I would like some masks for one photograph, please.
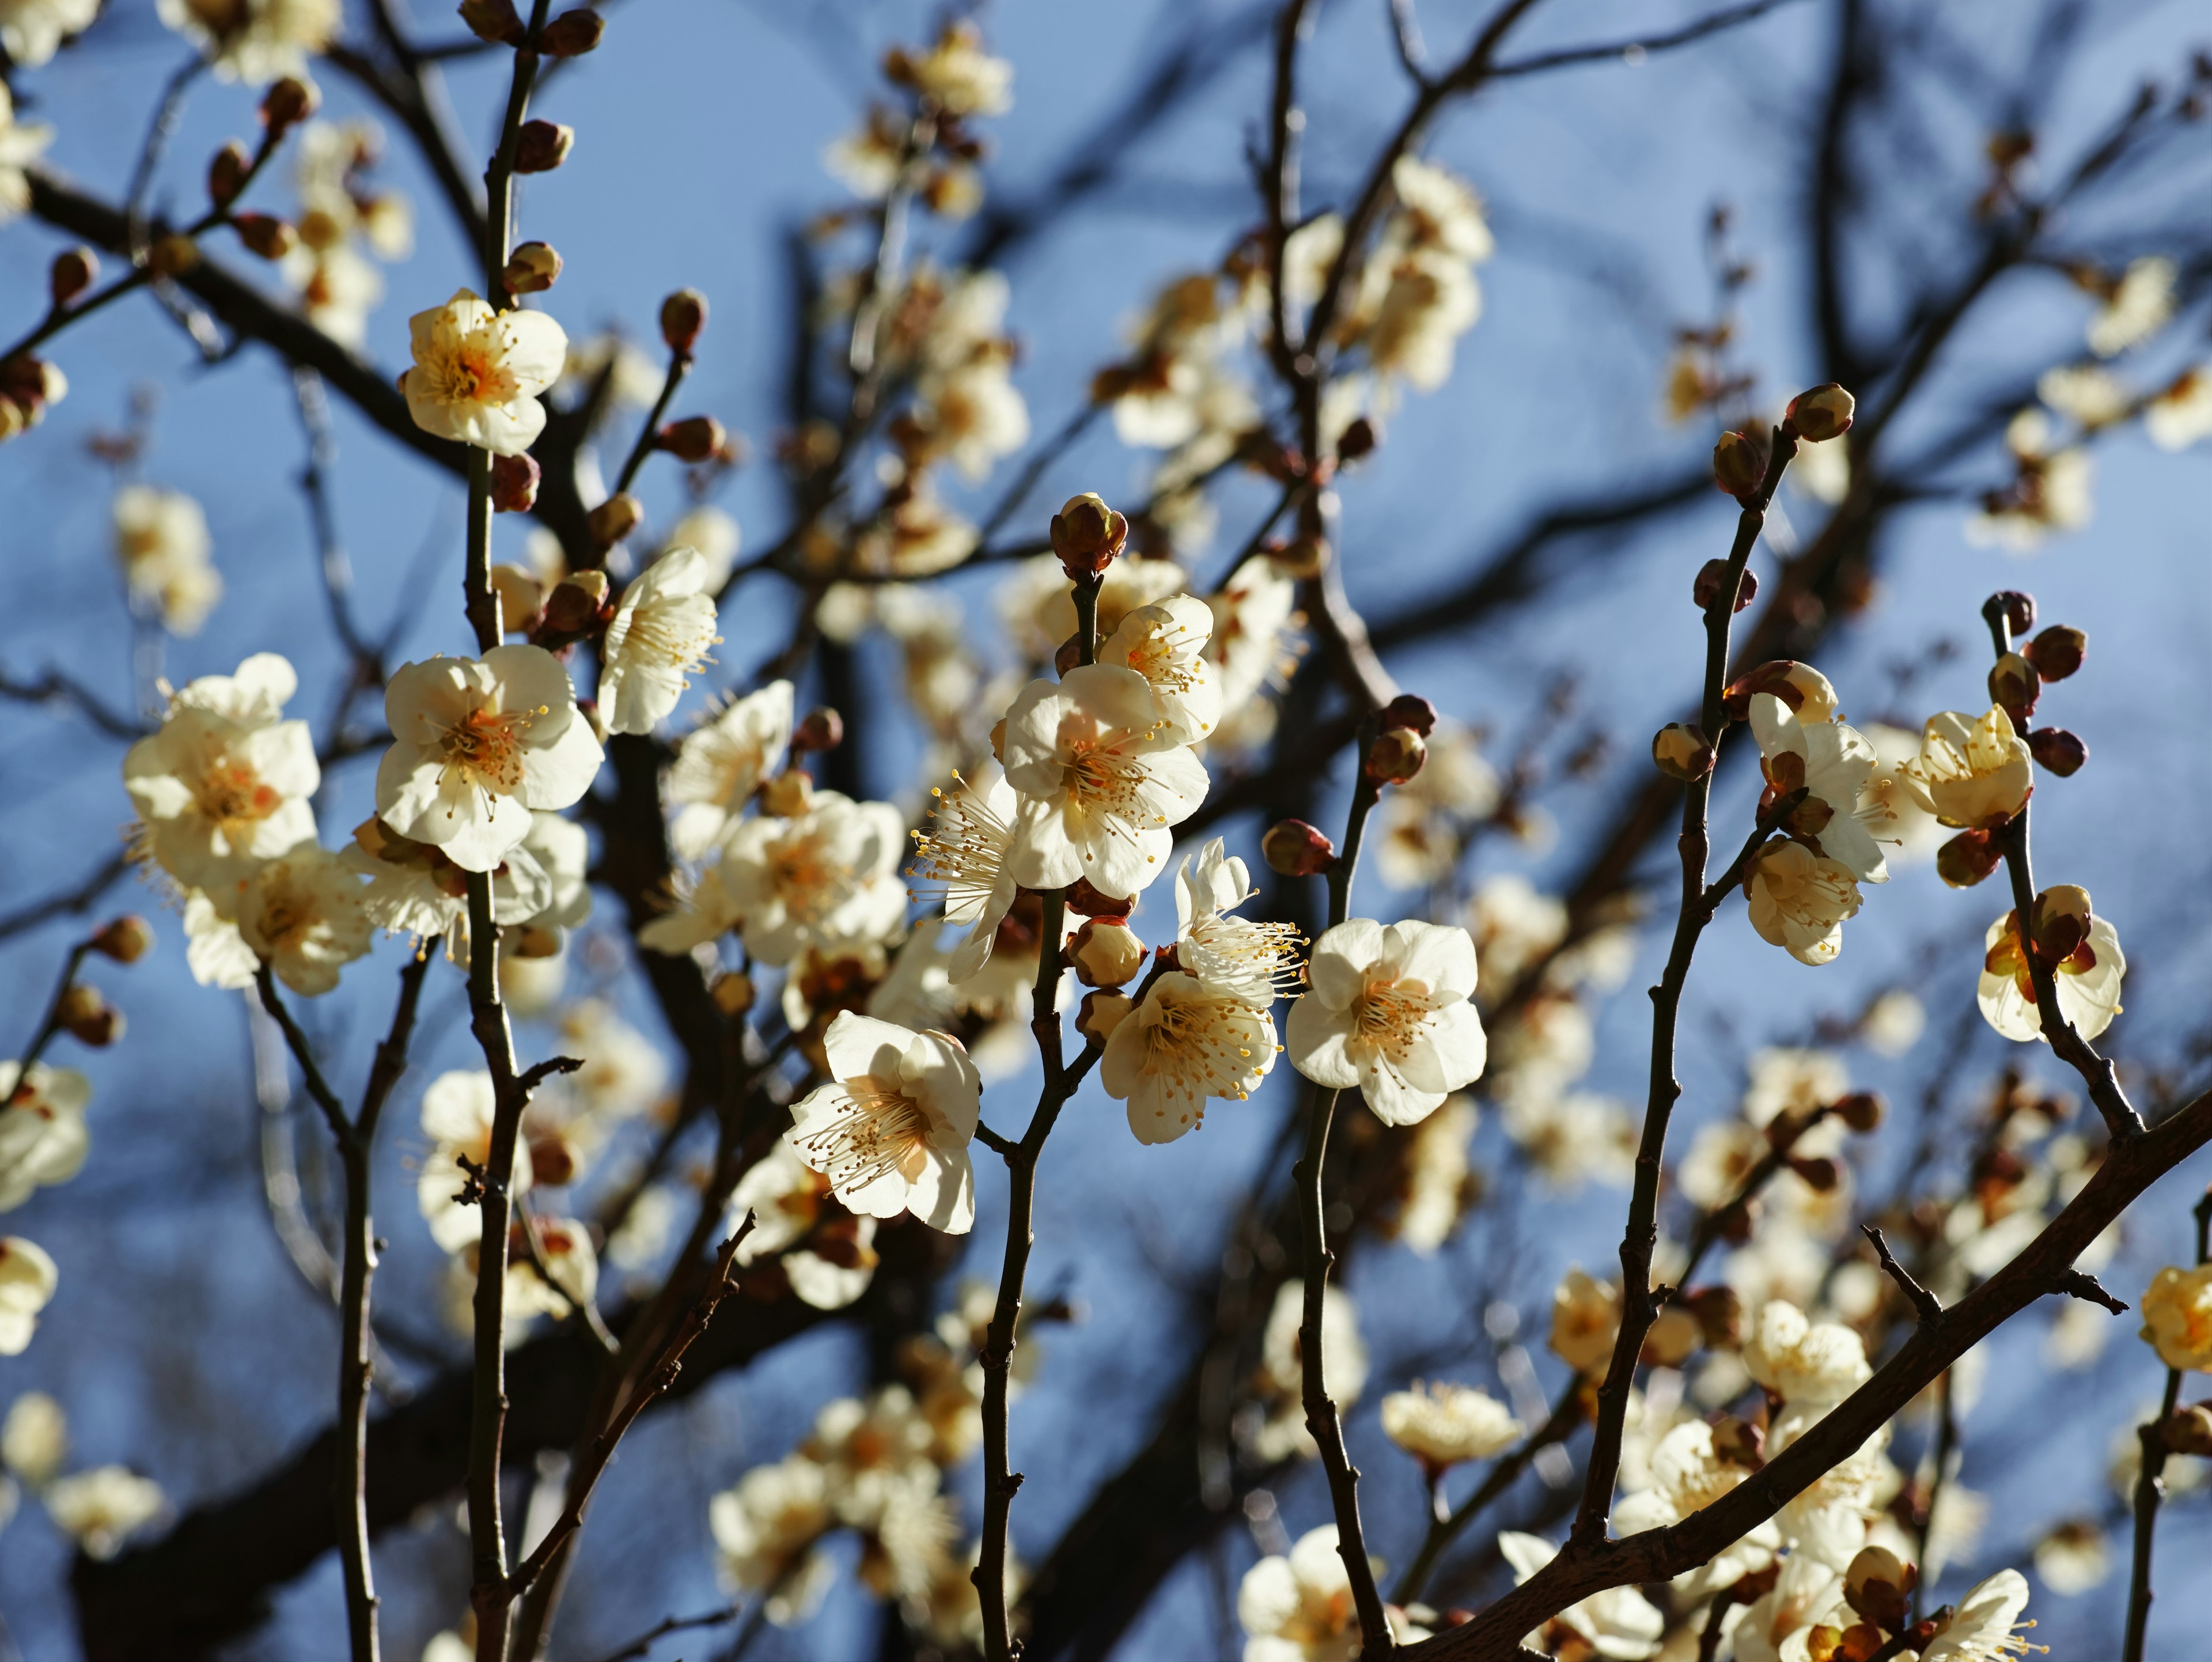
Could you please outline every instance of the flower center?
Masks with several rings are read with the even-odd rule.
[[[867,1075],[842,1081],[851,1105],[846,1112],[800,1141],[811,1160],[841,1193],[861,1189],[894,1171],[911,1174],[929,1142],[930,1117],[919,1103],[896,1086]]]
[[[272,787],[261,781],[252,766],[225,756],[219,757],[202,775],[196,796],[202,813],[234,843],[236,832],[270,816],[283,806],[283,797]]]
[[[642,605],[635,611],[622,647],[622,655],[651,667],[669,669],[687,674],[702,666],[708,648],[721,638],[713,633],[713,613],[708,612],[702,623],[699,615],[703,609],[675,603]]]
[[[441,745],[447,770],[459,770],[472,783],[492,793],[513,794],[523,782],[523,756],[526,734],[533,715],[546,713],[542,706],[538,710],[504,714],[481,708],[471,709],[462,720],[446,730]]]
[[[1233,1081],[1251,1071],[1249,1045],[1239,1044],[1232,1024],[1222,1020],[1224,1011],[1218,1000],[1169,1001],[1155,997],[1157,1018],[1146,1032],[1146,1075],[1195,1076],[1207,1084]],[[1242,1100],[1249,1093],[1240,1089],[1233,1093]]]
[[[784,840],[769,849],[767,862],[773,886],[792,918],[803,922],[814,921],[836,908],[849,892],[849,870],[829,854],[818,835],[811,832]]]
[[[1353,1006],[1354,1032],[1361,1042],[1401,1061],[1409,1053],[1414,1038],[1431,1010],[1428,989],[1418,982],[1392,980],[1371,982]]]
[[[927,831],[911,831],[916,861],[905,875],[929,886],[928,897],[940,898],[948,918],[978,913],[995,892],[1012,839],[1012,827],[993,813],[980,794],[956,775],[956,782],[964,788],[949,798],[936,787],[931,792],[940,806],[929,810],[927,817],[937,822]],[[919,891],[910,898],[925,898]]]

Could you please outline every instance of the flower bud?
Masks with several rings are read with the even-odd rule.
[[[660,313],[660,326],[665,344],[674,352],[687,356],[692,352],[707,321],[708,304],[705,295],[695,289],[687,288],[672,292],[664,301]]]
[[[1355,461],[1371,453],[1376,447],[1379,441],[1375,427],[1367,417],[1360,416],[1347,425],[1337,440],[1336,453],[1339,461],[1347,463]]]
[[[727,971],[717,976],[710,986],[710,993],[715,1004],[725,1016],[734,1018],[744,1016],[752,1007],[757,998],[757,990],[751,977],[744,971]]]
[[[1364,767],[1368,778],[1380,784],[1403,784],[1418,776],[1426,760],[1426,743],[1418,732],[1409,728],[1386,728],[1378,733],[1367,749]]]
[[[1076,1030],[1087,1040],[1103,1045],[1133,1008],[1133,1001],[1127,994],[1103,989],[1086,993],[1082,1001],[1075,1022]]]
[[[1118,988],[1133,979],[1143,968],[1148,954],[1146,947],[1123,919],[1108,916],[1087,918],[1072,940],[1067,956],[1080,982],[1095,988]]]
[[[574,134],[573,127],[541,119],[532,119],[524,124],[516,138],[512,170],[518,174],[535,174],[556,170],[565,162],[574,144]]]
[[[234,215],[230,222],[241,243],[255,255],[270,261],[280,260],[297,242],[296,232],[289,223],[275,216],[254,211]]]
[[[1070,579],[1099,576],[1122,551],[1129,529],[1125,516],[1111,509],[1097,493],[1085,493],[1069,499],[1050,521],[1050,536],[1054,550]]]
[[[251,168],[251,159],[244,145],[234,139],[218,150],[210,161],[207,179],[207,191],[212,204],[218,209],[227,208],[243,191]]]
[[[1646,1364],[1676,1368],[1701,1347],[1704,1334],[1694,1315],[1676,1305],[1670,1305],[1660,1312],[1647,1333],[1639,1358]]]
[[[2160,1436],[2167,1449],[2173,1453],[2199,1456],[2212,1456],[2212,1403],[2202,1403],[2181,1406],[2157,1426]]]
[[[0,362],[0,440],[12,437],[42,421],[46,407],[59,402],[67,394],[68,382],[58,366],[33,356],[19,356]]]
[[[1087,917],[1126,917],[1133,906],[1133,898],[1110,896],[1097,889],[1087,880],[1079,878],[1066,888],[1064,905],[1066,911]]]
[[[200,250],[189,236],[173,233],[158,238],[149,251],[148,265],[156,277],[173,278],[191,271],[200,262]]]
[[[1708,1347],[1730,1349],[1738,1345],[1742,1307],[1740,1295],[1725,1284],[1693,1289],[1678,1301],[1698,1319]]]
[[[587,7],[568,10],[548,23],[539,33],[539,51],[546,57],[556,58],[573,58],[590,52],[599,45],[605,28],[605,16]]]
[[[586,569],[562,579],[544,600],[542,631],[553,637],[570,638],[590,631],[599,620],[608,604],[611,585],[605,571]]]
[[[87,942],[91,950],[121,964],[132,964],[144,956],[153,947],[155,937],[149,922],[137,915],[124,915],[107,922]]]
[[[66,250],[55,257],[49,272],[50,298],[54,309],[60,310],[91,287],[97,279],[100,266],[96,254],[90,247],[81,247]]]
[[[272,141],[315,114],[320,107],[320,92],[312,81],[288,76],[273,82],[264,94],[260,107],[261,119]]]
[[[1686,782],[1701,778],[1712,770],[1717,760],[1717,751],[1700,727],[1694,723],[1669,723],[1656,734],[1651,746],[1654,762],[1662,773]]]
[[[1425,738],[1433,732],[1437,718],[1436,709],[1429,700],[1416,695],[1401,694],[1383,707],[1378,716],[1380,726],[1384,729],[1407,729]]]
[[[2069,730],[2056,728],[2045,728],[2029,732],[2026,739],[2035,761],[2048,771],[2059,777],[2069,777],[2080,770],[2089,756],[2085,742]]]
[[[1700,569],[1693,584],[1693,603],[1700,612],[1709,611],[1716,601],[1727,578],[1730,562],[1721,557],[1707,561]],[[1757,576],[1747,568],[1741,572],[1733,611],[1740,613],[1755,600],[1759,587]]]
[[[510,295],[518,295],[550,289],[562,271],[563,262],[557,252],[546,242],[532,240],[516,247],[502,272],[502,283]]]
[[[1863,1134],[1872,1132],[1881,1125],[1887,1113],[1886,1101],[1878,1092],[1857,1092],[1846,1096],[1832,1105],[1832,1111],[1854,1132]]]
[[[801,770],[790,769],[769,782],[762,788],[762,800],[764,809],[774,817],[788,819],[803,816],[811,806],[812,787],[811,777]]]
[[[1831,382],[1809,389],[1792,399],[1787,409],[1784,424],[1799,437],[1814,443],[1824,442],[1844,435],[1853,425],[1855,402],[1852,394],[1838,384]]]
[[[495,513],[527,512],[534,507],[541,479],[541,467],[532,456],[525,454],[517,455],[495,455],[492,461],[490,496]]]
[[[1272,563],[1285,576],[1301,581],[1318,576],[1325,565],[1330,549],[1328,539],[1319,536],[1304,535],[1269,551]]]
[[[1917,1584],[1917,1567],[1884,1547],[1870,1546],[1860,1549],[1846,1568],[1843,1590],[1845,1600],[1855,1611],[1886,1631],[1901,1632],[1907,1622],[1907,1597]]]
[[[1740,431],[1727,431],[1721,435],[1713,451],[1713,467],[1716,486],[1724,493],[1740,498],[1755,491],[1764,479],[1765,460],[1753,440]]]
[[[1713,1442],[1716,1457],[1725,1464],[1755,1470],[1764,1466],[1764,1430],[1759,1426],[1732,1415],[1723,1415],[1713,1424]]]
[[[2054,965],[2063,963],[2087,941],[2094,918],[2089,893],[2076,885],[2057,885],[2039,892],[2031,909],[2030,936],[2036,954]]]
[[[1316,828],[1301,819],[1285,819],[1273,825],[1261,837],[1261,854],[1269,868],[1280,875],[1297,877],[1325,874],[1335,865],[1337,857],[1332,841]]]
[[[489,43],[520,46],[526,37],[525,27],[511,0],[461,0],[458,12],[472,34]]]
[[[2000,591],[1990,595],[1984,603],[1981,615],[1994,626],[2002,624],[2011,637],[2023,635],[2033,627],[2036,616],[2036,606],[2033,596],[2020,591]]]
[[[844,740],[844,726],[841,714],[834,708],[824,705],[811,709],[794,728],[788,746],[794,754],[824,752],[836,749]]]
[[[2031,713],[2039,696],[2040,683],[2034,667],[2020,653],[2009,651],[1998,659],[1989,673],[1987,685],[1992,702],[2004,708],[2016,728],[2025,728],[2027,714]]]
[[[2081,667],[2086,651],[2086,633],[2066,625],[2052,625],[2038,633],[2022,651],[2043,682],[2056,682],[2071,676]]]
[[[125,1025],[122,1013],[106,1001],[98,989],[84,983],[73,983],[64,991],[57,1009],[57,1025],[88,1047],[104,1047],[122,1038]]]
[[[1841,1168],[1838,1161],[1829,1156],[1793,1157],[1786,1162],[1794,1173],[1816,1193],[1826,1194],[1833,1191],[1841,1179]]]
[[[1747,721],[1751,697],[1759,693],[1773,694],[1807,722],[1827,721],[1834,715],[1838,703],[1832,683],[1812,666],[1788,659],[1764,662],[1730,684],[1723,692],[1724,709],[1732,721]]]
[[[622,541],[636,529],[643,519],[642,507],[637,498],[627,492],[619,492],[592,510],[587,518],[588,527],[598,545],[605,549]]]
[[[720,454],[726,442],[726,434],[721,423],[712,416],[702,415],[665,424],[656,435],[656,447],[690,464],[705,461]]]
[[[1944,843],[1936,854],[1936,872],[1946,884],[1955,888],[1968,888],[1985,880],[2002,861],[2002,851],[1995,837],[1988,830],[1972,829],[1961,832]]]

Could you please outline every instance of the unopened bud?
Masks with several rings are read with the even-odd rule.
[[[2086,651],[2086,633],[2066,625],[2052,625],[2038,633],[2021,651],[2044,682],[2055,682],[2069,678],[2081,667]]]
[[[1417,776],[1426,761],[1427,746],[1420,734],[1410,728],[1386,728],[1378,734],[1367,748],[1364,768],[1368,778],[1382,784],[1402,784]]]
[[[1437,711],[1430,701],[1416,695],[1401,694],[1387,703],[1378,714],[1379,725],[1385,730],[1395,728],[1410,730],[1425,738],[1433,733],[1437,719]]]
[[[1740,498],[1755,492],[1763,479],[1766,463],[1759,446],[1744,433],[1728,430],[1717,441],[1713,454],[1713,470],[1716,486],[1724,493]]]
[[[1677,1367],[1702,1346],[1704,1334],[1694,1315],[1678,1306],[1671,1305],[1659,1313],[1647,1333],[1639,1359],[1651,1366]]]
[[[1693,583],[1693,603],[1700,612],[1709,611],[1719,596],[1731,563],[1723,557],[1707,560],[1701,568]],[[1755,600],[1759,587],[1757,576],[1747,568],[1740,573],[1733,611],[1740,613]]]
[[[744,971],[727,971],[717,976],[711,985],[710,993],[715,1004],[725,1016],[734,1018],[745,1014],[754,1005],[757,996],[757,989],[751,977]]]
[[[691,354],[704,327],[708,310],[706,297],[696,289],[687,288],[675,291],[665,298],[660,313],[660,327],[665,343],[672,352],[685,356]]]
[[[1988,675],[1987,685],[1991,701],[2005,709],[2017,728],[2025,726],[2025,715],[2032,711],[2039,696],[2040,682],[2034,667],[2019,652],[2008,652],[1996,661]]]
[[[1303,534],[1279,548],[1270,551],[1270,557],[1276,569],[1287,577],[1301,581],[1318,576],[1326,563],[1330,546],[1326,538]]]
[[[1834,1190],[1841,1178],[1841,1167],[1838,1161],[1829,1156],[1793,1157],[1787,1163],[1795,1174],[1816,1193],[1826,1194]]]
[[[1680,1301],[1698,1320],[1708,1347],[1717,1348],[1734,1348],[1740,1342],[1741,1302],[1740,1295],[1724,1284],[1691,1290]]]
[[[561,256],[550,244],[534,240],[516,247],[502,272],[502,283],[510,295],[517,295],[549,290],[556,283],[564,265]]]
[[[1123,549],[1128,529],[1126,517],[1110,508],[1097,493],[1086,493],[1070,498],[1052,519],[1049,529],[1053,548],[1070,579],[1099,576]]]
[[[271,83],[264,94],[260,107],[261,119],[272,139],[313,116],[320,107],[320,92],[312,81],[286,76]]]
[[[585,7],[567,11],[547,24],[539,34],[539,51],[546,57],[556,58],[574,58],[592,52],[600,42],[606,23],[602,14]]]
[[[52,305],[58,310],[64,307],[91,287],[97,279],[100,266],[95,253],[88,247],[81,247],[65,251],[56,256],[50,269],[49,285]]]
[[[776,818],[789,819],[803,816],[811,806],[812,783],[809,776],[801,770],[790,769],[769,782],[762,788],[762,803],[767,813]]]
[[[1955,888],[1972,887],[1987,879],[2002,861],[2003,853],[1995,837],[1988,831],[1972,828],[1947,841],[1936,853],[1937,874],[1946,884]]]
[[[92,936],[88,943],[91,950],[121,964],[134,964],[151,949],[155,938],[150,924],[143,918],[135,915],[125,915],[110,921]]]
[[[793,728],[789,747],[794,754],[824,752],[836,749],[844,740],[844,724],[841,714],[834,708],[824,705],[811,709]]]
[[[533,174],[554,171],[565,162],[574,144],[574,132],[571,126],[540,119],[526,121],[517,135],[512,168],[518,174]]]
[[[1854,1132],[1863,1134],[1872,1132],[1881,1125],[1887,1114],[1886,1100],[1880,1093],[1872,1092],[1857,1092],[1846,1096],[1833,1105],[1832,1111]]]
[[[67,392],[67,380],[56,364],[28,356],[17,356],[0,362],[0,438],[9,437],[41,421],[47,406],[59,402]]]
[[[619,492],[591,510],[586,521],[592,534],[599,547],[605,548],[624,540],[643,521],[643,508],[637,498],[627,492]]]
[[[255,255],[270,261],[282,259],[297,243],[297,235],[293,227],[284,220],[263,213],[249,212],[234,215],[230,222],[241,243]]]
[[[2170,1452],[2184,1455],[2212,1456],[2212,1403],[2201,1403],[2181,1406],[2157,1426],[2160,1437]]]
[[[1732,721],[1747,721],[1751,697],[1761,693],[1774,695],[1808,723],[1828,721],[1834,715],[1838,703],[1832,685],[1821,673],[1810,665],[1790,660],[1775,660],[1763,663],[1730,684],[1723,691],[1724,709]]]
[[[1809,389],[1791,400],[1786,411],[1785,424],[1798,436],[1813,443],[1825,442],[1847,433],[1854,422],[1855,401],[1851,393],[1839,385],[1831,382]]]
[[[1696,723],[1669,723],[1656,734],[1651,746],[1655,764],[1669,777],[1686,782],[1701,779],[1712,770],[1717,759],[1716,747]]]
[[[1346,463],[1357,460],[1370,454],[1376,447],[1378,438],[1371,420],[1362,415],[1348,424],[1337,441],[1336,452],[1339,460]]]
[[[1982,606],[1982,616],[1994,626],[2002,624],[2010,636],[2019,636],[2033,628],[2036,617],[2036,604],[2032,595],[2018,591],[2000,591],[1989,596]]]
[[[688,463],[702,462],[720,454],[726,442],[726,434],[721,423],[711,416],[702,415],[682,419],[662,426],[656,435],[656,447]]]
[[[1716,1457],[1723,1463],[1754,1470],[1763,1467],[1765,1432],[1759,1426],[1732,1415],[1724,1415],[1713,1425],[1713,1446]]]
[[[461,0],[458,11],[468,28],[479,39],[489,43],[520,46],[526,37],[526,28],[511,0]]]
[[[2054,965],[2063,963],[2087,941],[2094,920],[2090,896],[2085,889],[2075,885],[2055,885],[2038,893],[2032,907],[2030,932],[2036,953]]]
[[[562,580],[545,599],[542,627],[547,635],[569,638],[592,630],[605,609],[611,585],[605,571],[592,569],[575,573]]]
[[[1309,876],[1324,874],[1334,866],[1338,858],[1332,841],[1316,828],[1300,819],[1286,819],[1275,824],[1263,836],[1261,845],[1263,858],[1271,869],[1284,876]]]
[[[1096,887],[1087,880],[1078,878],[1065,892],[1064,905],[1066,911],[1088,917],[1126,917],[1133,904],[1133,898],[1108,895]]]
[[[2084,765],[2089,756],[2085,742],[2070,731],[2055,727],[2032,730],[2026,738],[2034,760],[2048,771],[2059,777],[2069,777]]]
[[[1917,1567],[1885,1547],[1871,1546],[1862,1549],[1851,1560],[1845,1571],[1843,1591],[1845,1600],[1855,1611],[1886,1631],[1900,1632],[1907,1622],[1907,1597],[1917,1584]]]
[[[1148,954],[1146,945],[1122,919],[1109,917],[1087,918],[1069,944],[1068,959],[1081,982],[1093,988],[1115,988],[1127,983],[1142,970]]]
[[[1088,992],[1083,999],[1075,1022],[1076,1030],[1088,1040],[1103,1045],[1133,1008],[1133,1001],[1126,993],[1103,989]]]
[[[503,513],[527,512],[534,507],[541,479],[541,467],[535,459],[527,453],[515,455],[495,455],[492,461],[490,498],[495,512]]]
[[[57,1025],[84,1044],[96,1048],[106,1046],[122,1038],[125,1024],[122,1013],[106,1000],[97,989],[82,983],[70,985],[60,1000],[56,1014]]]
[[[172,278],[188,273],[200,263],[200,252],[190,236],[172,233],[158,238],[149,251],[148,266],[157,277]]]
[[[210,162],[206,187],[212,204],[218,209],[227,208],[243,191],[251,168],[251,159],[244,145],[234,139],[218,150]]]

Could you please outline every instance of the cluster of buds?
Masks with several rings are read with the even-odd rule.
[[[1129,532],[1126,516],[1110,508],[1097,493],[1084,493],[1069,499],[1050,521],[1050,537],[1053,549],[1071,581],[1097,581],[1122,551]]]
[[[1437,712],[1428,699],[1406,693],[1395,698],[1377,714],[1378,730],[1366,746],[1363,764],[1364,776],[1376,786],[1407,783],[1418,776],[1427,760],[1426,740],[1436,726]]]
[[[47,408],[66,396],[68,383],[59,368],[47,362],[24,354],[0,363],[0,442],[14,437],[42,422]]]
[[[2081,668],[2087,641],[2083,630],[2063,624],[2048,625],[2026,642],[2014,642],[2034,626],[2037,612],[2033,596],[2016,591],[2000,591],[1986,600],[1981,611],[2001,648],[1987,680],[1992,703],[2003,709],[2017,731],[2024,734],[2035,762],[2057,776],[2069,777],[2087,761],[2087,744],[2069,730],[2054,727],[2031,728],[2029,725],[2045,685],[2068,679]]]

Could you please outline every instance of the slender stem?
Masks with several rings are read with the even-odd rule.
[[[672,355],[659,393],[641,427],[637,438],[625,460],[614,486],[614,494],[619,495],[628,490],[654,447],[656,436],[666,411],[694,361],[689,351],[675,351]]]
[[[2144,1662],[2148,1614],[2154,1596],[2151,1583],[2154,1531],[2165,1491],[2164,1473],[2170,1452],[2163,1434],[2163,1424],[2177,1409],[2183,1382],[2183,1370],[2169,1369],[2159,1412],[2154,1419],[2138,1428],[2141,1464],[2133,1497],[2133,1542],[2128,1607],[2121,1662]],[[2192,1210],[2197,1226],[2197,1262],[2201,1265],[2212,1260],[2212,1189],[2209,1189]]]
[[[600,1659],[599,1662],[634,1662],[647,1656],[657,1641],[671,1634],[723,1624],[738,1619],[747,1608],[742,1604],[734,1604],[693,1616],[668,1616],[617,1650]]]
[[[1089,666],[1096,664],[1097,643],[1097,602],[1103,581],[1103,574],[1096,577],[1074,581],[1072,594],[1078,621],[1077,636],[1079,665]]]
[[[1912,1615],[1915,1621],[1919,1620],[1923,1601],[1936,1575],[1929,1564],[1929,1545],[1935,1536],[1936,1507],[1956,1452],[1959,1435],[1954,1395],[1954,1370],[1946,1370],[1937,1385],[1937,1429],[1924,1513],[1917,1534],[1917,1556],[1921,1572],[1913,1592]]]
[[[16,1080],[25,1081],[59,1028],[63,1006],[85,958],[92,948],[88,941],[77,943],[69,953],[40,1025],[17,1065]]]
[[[1355,747],[1359,770],[1347,817],[1345,837],[1335,864],[1327,873],[1329,928],[1344,922],[1348,915],[1350,896],[1362,848],[1366,822],[1378,799],[1380,788],[1365,772],[1366,740],[1372,735],[1363,727],[1360,743]]]
[[[1468,1499],[1440,1520],[1432,1521],[1422,1546],[1394,1588],[1390,1601],[1403,1606],[1419,1597],[1443,1552],[1465,1527],[1512,1486],[1538,1453],[1545,1448],[1565,1440],[1583,1420],[1579,1375],[1571,1377],[1557,1398],[1547,1421],[1519,1445],[1502,1456]]]
[[[143,210],[161,160],[181,119],[185,98],[194,81],[208,68],[208,59],[196,54],[174,71],[166,85],[137,160],[126,194],[125,210],[131,228],[131,253],[134,264],[142,262],[144,243]]]

